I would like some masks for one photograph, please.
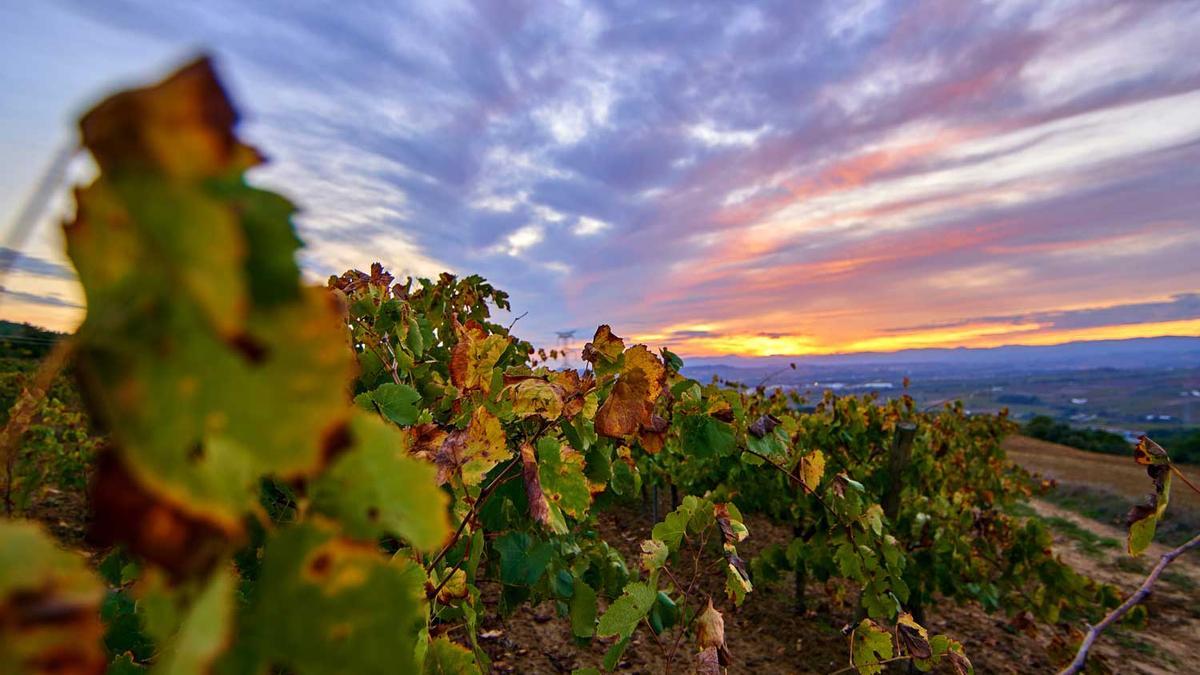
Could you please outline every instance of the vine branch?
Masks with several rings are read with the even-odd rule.
[[[1178,469],[1173,462],[1169,466],[1174,473],[1190,488],[1194,491],[1200,494],[1200,489],[1194,484]]]
[[[1165,568],[1176,558],[1189,550],[1200,547],[1200,533],[1186,543],[1162,555],[1158,563],[1136,591],[1119,606],[1111,612],[1099,623],[1090,627],[1074,659],[1059,675],[1074,675],[1083,671],[1089,652],[1102,632],[1112,624],[1120,619],[1147,596]]]

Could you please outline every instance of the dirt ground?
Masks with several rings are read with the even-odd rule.
[[[1003,445],[1009,457],[1027,469],[1058,480],[1087,484],[1109,489],[1136,501],[1153,490],[1144,468],[1134,463],[1131,455],[1127,457],[1094,453],[1018,435],[1007,437]],[[1188,489],[1180,481],[1175,481],[1171,496],[1172,504],[1193,509],[1200,509],[1200,495]],[[1193,483],[1200,485],[1200,470],[1193,466],[1184,466],[1180,468]]]
[[[807,592],[812,610],[807,616],[795,616],[790,580],[776,587],[756,587],[740,610],[723,601],[717,605],[724,614],[727,643],[734,660],[729,673],[829,673],[847,666],[848,644],[840,629],[854,619],[852,608],[833,599],[823,586],[810,585]],[[1189,672],[1183,664],[1196,663],[1200,653],[1200,611],[1196,589],[1200,582],[1200,566],[1181,566],[1176,588],[1166,584],[1148,602],[1150,630],[1137,632],[1122,628],[1101,639],[1097,651],[1111,672],[1134,673]],[[1070,626],[1032,628],[1033,636],[1016,629],[1004,614],[988,615],[978,608],[947,602],[929,609],[927,626],[932,633],[946,633],[962,641],[978,673],[1048,673],[1069,660],[1063,639],[1069,639]],[[484,645],[499,673],[568,673],[574,668],[599,666],[610,641],[597,640],[580,646],[571,636],[568,620],[556,616],[550,604],[520,610],[504,620],[492,611],[482,631]],[[1117,567],[1124,551],[1105,552],[1104,562],[1076,549],[1080,542],[1057,534],[1054,547],[1064,560],[1130,594],[1145,576]],[[633,508],[603,515],[601,534],[631,561],[640,540],[647,536],[652,525],[648,516]],[[629,673],[664,673],[663,651],[644,625],[636,634],[617,670]],[[753,516],[748,523],[751,535],[738,549],[748,560],[769,544],[789,541],[790,531]],[[674,672],[691,672],[692,646],[685,637],[673,667]],[[1098,536],[1119,538],[1123,535],[1093,521],[1076,517],[1079,526],[1097,530]],[[1040,514],[1071,517],[1048,504],[1038,503],[1034,506]],[[668,644],[676,635],[670,631],[657,639]],[[717,584],[704,590],[721,599]],[[893,666],[888,672],[907,672],[907,666]],[[495,592],[490,592],[484,602],[495,602]],[[1160,546],[1146,557],[1158,556]]]

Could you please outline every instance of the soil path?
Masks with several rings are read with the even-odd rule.
[[[1164,572],[1145,603],[1148,613],[1145,630],[1134,633],[1120,627],[1100,637],[1094,650],[1111,664],[1119,664],[1116,671],[1135,673],[1165,673],[1194,672],[1200,662],[1200,557],[1190,553],[1175,560]],[[1100,538],[1120,542],[1119,547],[1099,552],[1087,549],[1079,540],[1058,533],[1055,538],[1055,551],[1072,567],[1096,580],[1116,586],[1124,599],[1137,589],[1168,547],[1156,542],[1140,558],[1133,558],[1124,551],[1125,532],[1041,500],[1032,500],[1030,504],[1041,517],[1068,521]]]
[[[1131,456],[1108,455],[1085,451],[1020,435],[1012,435],[1004,439],[1003,446],[1009,458],[1026,468],[1047,477],[1069,482],[1086,484],[1111,490],[1133,500],[1140,499],[1153,488],[1144,468],[1134,463]],[[1189,508],[1200,508],[1200,495],[1180,484],[1178,489],[1172,490],[1171,500],[1174,505]],[[1180,468],[1190,477],[1200,477],[1200,467],[1185,465]]]

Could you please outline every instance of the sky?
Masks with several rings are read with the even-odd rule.
[[[1200,334],[1200,2],[1090,0],[711,2],[291,2],[118,0],[0,3],[0,225],[11,223],[59,155],[75,145],[74,119],[109,90],[154,81],[200,52],[212,53],[243,116],[240,132],[271,159],[249,178],[297,203],[304,269],[313,281],[378,260],[399,276],[478,273],[511,294],[517,335],[553,347],[556,331],[576,330],[576,348],[603,322],[624,337],[692,355],[810,354]],[[63,251],[58,224],[70,208],[64,184],[24,241],[6,235],[0,257],[12,266],[0,288],[0,317],[69,330],[83,317],[82,296]],[[86,160],[75,159],[68,180],[86,179]]]

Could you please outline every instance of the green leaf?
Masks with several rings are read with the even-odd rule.
[[[374,540],[385,534],[398,534],[419,550],[434,550],[451,534],[447,511],[448,496],[437,486],[435,466],[405,454],[406,435],[373,415],[359,414],[353,417],[350,426],[353,444],[350,450],[339,456],[331,467],[312,483],[312,507],[316,512],[330,515],[343,523],[346,533],[357,538]]]
[[[413,388],[405,384],[385,383],[374,390],[371,394],[372,399],[385,417],[401,426],[409,426],[416,422],[420,411],[418,405],[421,400],[421,395]]]
[[[626,637],[614,643],[605,653],[602,664],[605,670],[610,672],[615,670],[620,663],[620,661],[629,644],[630,638]]]
[[[583,517],[591,504],[591,494],[585,472],[584,456],[572,448],[562,446],[557,439],[545,437],[538,441],[538,473],[543,491],[549,503],[552,519],[555,523],[555,531],[565,535],[567,528],[563,515],[568,515],[576,519]]]
[[[597,634],[603,637],[619,635],[623,638],[628,638],[636,628],[637,624],[645,617],[654,603],[658,592],[643,582],[635,582],[626,586],[622,595],[609,606],[605,613],[601,616],[597,630]]]
[[[227,664],[234,673],[264,672],[269,668],[281,669],[299,675],[330,675],[350,672],[367,673],[416,672],[415,653],[418,632],[425,624],[428,615],[423,590],[426,574],[418,567],[404,558],[385,559],[374,545],[365,545],[339,538],[330,526],[314,523],[289,527],[277,532],[267,543],[256,593],[241,625],[240,640]]]
[[[732,452],[735,444],[734,432],[732,426],[705,414],[697,414],[684,416],[680,424],[680,431],[682,447],[685,454],[701,457],[723,456]]]
[[[1155,533],[1158,519],[1156,514],[1152,511],[1130,523],[1127,540],[1127,549],[1130,555],[1135,556],[1141,555],[1151,544]]]
[[[471,652],[465,648],[443,637],[430,641],[426,654],[423,671],[423,675],[477,675],[481,672]]]
[[[209,673],[211,665],[230,643],[233,625],[235,579],[230,568],[217,571],[192,604],[183,620],[179,630],[163,647],[151,671],[152,675],[203,675]]]
[[[533,586],[544,574],[553,552],[552,547],[546,542],[535,542],[529,535],[523,532],[511,532],[494,540],[493,546],[500,555],[501,580],[506,584],[517,586]]]
[[[1134,556],[1141,555],[1149,546],[1153,539],[1157,523],[1162,517],[1169,503],[1171,479],[1170,467],[1162,465],[1150,465],[1148,470],[1155,482],[1156,493],[1149,495],[1147,503],[1137,505],[1132,508],[1128,517],[1130,524],[1127,540],[1127,551]]]
[[[838,545],[834,555],[834,558],[841,575],[849,579],[858,581],[864,578],[860,559],[857,548],[854,544],[848,541],[844,541]]]
[[[574,592],[570,601],[570,620],[573,635],[580,638],[589,638],[596,633],[597,597],[595,591],[581,579],[576,577],[574,581]]]

